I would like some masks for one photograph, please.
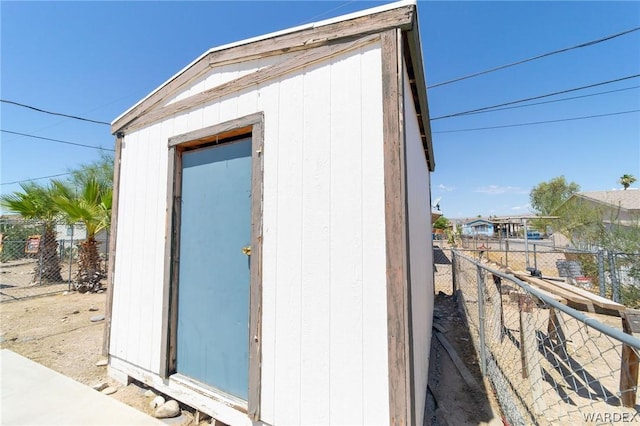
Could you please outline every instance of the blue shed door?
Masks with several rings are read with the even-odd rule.
[[[242,251],[251,244],[251,138],[240,141],[184,152],[182,156],[182,175],[178,297],[178,314],[176,356],[176,369],[178,373],[247,401],[248,395],[249,352],[249,306],[250,284],[249,256]]]

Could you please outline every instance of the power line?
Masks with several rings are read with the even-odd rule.
[[[304,21],[300,24],[298,25],[302,25],[313,22],[316,19],[337,10],[342,8],[355,1],[356,0],[350,0],[338,6],[316,15]]]
[[[554,120],[539,121],[537,122],[522,123],[507,125],[496,126],[476,128],[460,129],[449,130],[441,131],[434,131],[431,133],[448,133],[461,132],[474,131],[496,129],[502,128],[517,127],[550,123],[570,121],[610,116],[640,112],[640,109],[625,111],[596,115],[576,117]]]
[[[27,137],[65,144],[82,147],[110,151],[115,151],[114,149],[98,147],[90,145],[88,145],[72,142],[55,139],[43,137],[22,133],[6,130],[0,129],[0,132],[17,135]]]
[[[443,82],[432,85],[427,88],[430,89],[453,83],[496,71],[517,65],[532,61],[560,53],[566,52],[575,49],[591,46],[606,41],[640,30],[640,27],[636,27],[631,29],[595,40],[594,40],[569,47],[549,52],[529,58],[493,68]]]
[[[61,116],[78,120],[83,121],[90,122],[98,124],[110,125],[110,123],[81,117],[67,114],[49,111],[16,102],[2,99],[0,99],[0,102],[6,103],[26,108],[40,112],[52,115]]]
[[[640,86],[633,86],[625,88],[612,90],[600,92],[584,95],[576,96],[554,100],[545,101],[539,102],[523,105],[517,105],[476,112],[465,114],[467,115],[487,113],[492,112],[512,109],[523,108],[532,106],[565,101],[606,94],[640,88]]]
[[[579,87],[536,96],[522,99],[489,106],[478,108],[471,110],[446,115],[432,118],[431,121],[447,118],[455,117],[479,112],[505,106],[529,101],[557,95],[571,92],[604,85],[629,79],[640,77],[640,73],[635,75],[629,76],[607,81]]]
[[[31,181],[44,179],[51,178],[68,175],[73,174],[70,172],[66,172],[68,173],[64,173],[46,176],[33,178],[29,179],[21,180],[10,182],[6,182],[0,183],[0,185],[6,185],[17,184],[25,182],[29,182]]]

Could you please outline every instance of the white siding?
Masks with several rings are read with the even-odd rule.
[[[280,63],[292,57],[295,53],[288,53],[247,61],[229,64],[216,67],[214,72],[210,72],[190,83],[188,87],[181,89],[175,94],[171,96],[162,104],[165,106],[190,97],[203,91],[223,84],[266,67]]]
[[[362,297],[362,345],[363,357],[362,386],[365,391],[369,390],[362,402],[363,415],[361,424],[368,425],[387,424],[389,419],[387,309],[386,266],[386,245],[384,179],[383,141],[380,135],[382,131],[382,82],[378,70],[382,69],[380,51],[371,49],[363,55],[360,65],[360,72],[369,76],[367,84],[361,83],[362,109],[361,133],[362,143],[360,147],[362,159],[362,203],[361,207],[362,223],[362,278],[363,282]]]
[[[272,425],[325,424],[387,424],[389,417],[387,347],[385,224],[383,169],[381,54],[379,44],[375,43],[233,96],[229,96],[126,136],[122,165],[111,352],[120,359],[153,373],[158,373],[161,344],[161,311],[166,211],[167,139],[172,136],[261,111],[265,112],[263,238],[262,396],[261,411],[263,420]],[[216,70],[196,90],[212,87]]]
[[[415,408],[416,424],[423,424],[424,407],[427,389],[434,293],[433,270],[433,251],[431,235],[430,177],[421,139],[415,108],[405,68],[404,75],[404,96],[406,167],[408,203],[410,276],[411,282],[414,372]]]
[[[149,371],[159,371],[160,323],[155,322],[160,318],[162,303],[162,286],[164,258],[164,231],[167,170],[167,151],[158,148],[158,144],[163,128],[162,124],[156,124],[126,137],[122,155],[120,183],[120,198],[118,212],[118,237],[114,279],[116,284],[112,314],[111,353]]]
[[[362,323],[362,293],[363,288],[362,275],[363,238],[362,231],[362,185],[363,173],[361,153],[362,149],[362,104],[359,63],[352,61],[339,61],[333,64],[331,71],[331,114],[336,116],[331,125],[331,193],[332,213],[330,219],[331,238],[330,251],[330,283],[331,301],[330,316],[331,350],[330,357],[331,399],[331,424],[360,424],[362,416],[363,398],[362,386],[363,382]]]
[[[314,114],[305,114],[303,136],[305,142],[302,154],[302,161],[305,165],[302,174],[303,191],[302,198],[302,220],[307,225],[302,230],[302,254],[304,261],[302,269],[301,292],[301,328],[304,332],[301,341],[301,394],[306,396],[316,394],[316,398],[302,397],[300,407],[300,423],[305,424],[329,424],[331,376],[330,352],[331,344],[330,324],[326,317],[331,308],[330,290],[317,283],[330,283],[330,260],[331,228],[327,220],[331,212],[331,175],[328,163],[331,153],[331,92],[325,89],[324,84],[331,79],[331,67],[318,67],[307,71],[304,77],[304,98],[306,104],[313,105]]]

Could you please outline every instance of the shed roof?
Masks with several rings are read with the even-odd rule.
[[[402,29],[404,36],[404,44],[409,60],[407,64],[412,94],[417,111],[423,145],[430,171],[436,166],[434,161],[421,46],[418,27],[417,0],[404,0],[338,17],[299,26],[224,45],[210,49],[115,119],[111,125],[112,134],[126,131],[127,127],[147,112],[156,108],[179,90],[203,75],[213,67],[231,63],[249,60],[263,56],[269,56],[322,46],[341,40],[348,40],[355,37],[378,33],[391,29]]]

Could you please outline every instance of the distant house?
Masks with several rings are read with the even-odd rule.
[[[472,221],[464,223],[462,226],[462,235],[470,237],[480,235],[489,237],[493,236],[494,232],[494,224],[490,221],[482,219],[477,219]]]
[[[56,223],[54,228],[59,252],[61,256],[68,248],[73,247],[86,239],[86,229],[83,223],[77,223],[73,225],[69,225],[64,223]],[[4,232],[6,226],[16,226],[30,230],[28,235],[40,235],[43,231],[42,222],[37,220],[28,220],[17,214],[9,214],[5,215],[0,215],[0,233]],[[98,243],[98,253],[107,253],[108,243],[108,231],[102,230],[94,237]]]
[[[640,220],[640,190],[630,188],[626,190],[595,191],[575,193],[559,207],[558,211],[569,209],[580,211],[584,211],[587,209],[594,209],[600,213],[605,227],[610,228],[616,226],[630,226],[636,223]],[[556,244],[563,245],[569,245],[569,241],[565,236],[556,235]]]
[[[628,226],[634,223],[640,219],[640,189],[628,189],[626,190],[616,190],[602,191],[582,192],[574,194],[563,204],[563,207],[567,206],[580,207],[591,207],[599,210],[602,214],[604,223],[608,225],[614,224],[624,226]]]
[[[87,238],[85,225],[81,223],[77,223],[73,225],[63,224],[57,224],[55,228],[56,234],[56,239],[59,245],[59,250],[61,252],[70,247],[75,246]],[[98,253],[107,253],[108,243],[108,234],[106,230],[99,231],[95,237],[95,238],[98,243]]]

